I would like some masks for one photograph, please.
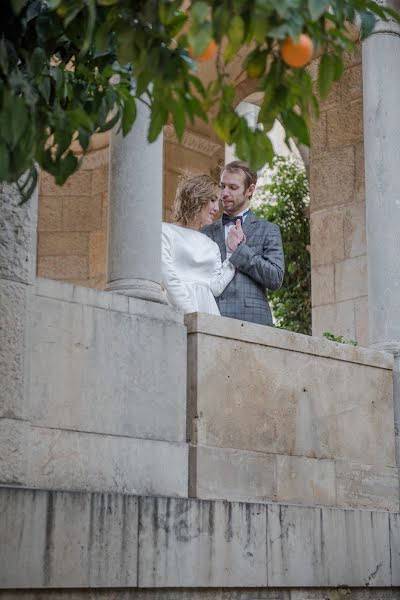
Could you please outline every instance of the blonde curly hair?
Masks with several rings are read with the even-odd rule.
[[[201,211],[203,207],[208,203],[210,199],[215,198],[218,194],[217,190],[218,186],[217,182],[209,175],[205,174],[185,174],[179,182],[176,192],[173,215],[175,220],[181,222],[186,226],[195,221],[196,217]]]

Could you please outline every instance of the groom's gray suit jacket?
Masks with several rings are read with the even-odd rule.
[[[246,238],[246,242],[239,245],[237,249],[231,254],[230,261],[236,266],[236,272],[233,279],[217,300],[221,314],[228,317],[263,324],[272,324],[272,317],[267,295],[267,290],[276,290],[280,288],[284,277],[284,258],[280,230],[278,226],[254,215],[250,210],[243,224],[243,228]],[[221,252],[222,261],[226,260],[226,248],[224,227],[220,218],[216,222],[203,228],[201,231],[217,243]]]

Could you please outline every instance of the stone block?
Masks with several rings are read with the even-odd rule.
[[[75,232],[43,232],[45,231],[39,233],[38,240],[38,256],[87,256],[89,245],[89,237],[87,233]]]
[[[41,172],[41,194],[48,196],[62,197],[69,196],[73,196],[82,197],[91,195],[92,177],[92,171],[88,170],[80,170],[73,175],[61,186],[57,185],[53,177],[49,174],[45,172]]]
[[[91,192],[93,196],[104,192],[108,193],[108,177],[109,175],[108,166],[102,166],[92,171],[92,188]]]
[[[38,232],[53,231],[58,231],[62,230],[62,199],[58,196],[48,196],[40,195],[38,209]]]
[[[18,485],[27,480],[28,474],[28,459],[30,426],[28,422],[20,419],[16,419],[0,418],[0,485]]]
[[[189,359],[188,388],[188,416],[189,438],[194,444],[277,454],[304,456],[310,458],[338,459],[384,466],[395,466],[392,385],[392,371],[354,363],[359,357],[368,355],[368,351],[335,343],[270,328],[261,328],[254,324],[206,315],[198,315],[186,321],[192,339],[188,348]],[[348,357],[348,360],[332,360],[334,356]],[[324,356],[318,355],[317,349],[324,352]],[[329,358],[328,347],[334,353]]]
[[[29,405],[26,401],[25,396],[29,364],[28,347],[29,315],[32,303],[33,291],[33,286],[23,284],[0,278],[0,380],[1,384],[0,393],[0,417],[17,418],[23,419],[28,417]]]
[[[316,307],[312,309],[312,330],[313,336],[321,336],[327,331],[332,333],[337,336],[341,335],[354,340],[356,336],[354,304],[353,300],[342,302],[335,304],[330,304]]]
[[[383,512],[358,510],[354,511],[323,508],[321,512],[321,522],[320,527],[323,546],[323,554],[326,558],[324,566],[324,581],[330,586],[385,587],[391,578],[390,538],[387,532],[389,525],[389,514]]]
[[[355,318],[356,334],[355,338],[360,346],[367,347],[369,346],[368,321],[368,297],[366,296],[361,298],[357,298],[354,302]]]
[[[323,585],[323,557],[320,551],[322,542],[320,525],[321,513],[322,509],[293,507],[279,504],[275,505],[268,505],[267,522],[267,558],[268,585],[272,587],[291,587],[318,586]]]
[[[366,296],[368,293],[367,257],[366,255],[365,255],[345,260],[335,264],[335,296],[337,301],[339,302],[359,297]]]
[[[366,211],[364,203],[359,203],[347,208],[344,214],[344,234],[345,258],[351,258],[359,256],[366,255],[367,250],[366,245]]]
[[[272,501],[276,499],[276,459],[275,455],[224,448],[195,446],[190,448],[189,475],[190,473],[189,495],[204,499],[223,499],[239,501],[256,502]]]
[[[363,138],[363,113],[362,100],[358,99],[342,105],[338,108],[333,108],[327,111],[327,128],[328,148],[332,150],[338,148],[342,148],[362,142]]]
[[[131,304],[130,314],[119,310],[102,310],[112,308],[120,295],[75,287],[63,286],[68,301],[37,296],[33,312],[31,398],[32,416],[34,423],[41,426],[160,440],[181,441],[186,440],[186,329],[173,319],[177,312],[160,304],[140,300]]]
[[[101,194],[102,204],[102,227],[105,232],[107,230],[108,222],[108,213],[109,195],[106,191]]]
[[[395,511],[399,511],[399,477],[398,470],[394,468],[377,467],[355,463],[349,463],[341,461],[336,461],[336,468],[337,506],[356,508],[362,508]]]
[[[350,203],[354,201],[355,175],[355,163],[354,148],[350,146],[328,152],[321,156],[312,160],[310,164],[310,184],[311,212],[324,208]]]
[[[390,543],[392,564],[392,577],[391,586],[400,586],[400,514],[399,513],[395,514],[389,514],[390,539]]]
[[[0,435],[0,483],[43,489],[116,492],[133,494],[156,495],[187,496],[188,486],[188,454],[186,444],[141,439],[31,426],[23,421],[2,420]]]
[[[277,501],[282,502],[313,505],[325,505],[336,506],[335,466],[334,461],[300,457],[298,456],[281,456],[277,455]]]
[[[268,505],[267,553],[268,551],[268,585],[281,587],[358,586],[378,587],[387,585],[391,578],[389,538],[387,533],[389,516],[387,513],[343,510],[324,508],[312,508],[277,505]]]
[[[35,278],[36,260],[37,201],[38,197],[37,188],[29,199],[21,206],[21,195],[15,184],[0,182],[0,279],[7,279],[28,284],[32,284]]]
[[[310,148],[312,160],[313,158],[318,156],[322,153],[326,151],[327,147],[327,125],[326,112],[321,112],[319,118],[320,119],[312,118],[311,121],[311,141]]]
[[[90,277],[94,277],[105,276],[106,266],[107,238],[106,231],[102,230],[90,233],[89,252],[89,273]]]
[[[54,279],[67,280],[86,279],[88,276],[88,257],[76,255],[70,256],[61,256],[40,256],[38,262],[38,276],[40,277]]]
[[[142,498],[140,504],[139,549],[139,587],[259,587],[267,585],[266,557],[266,513],[267,509],[266,505],[190,500],[192,499]]]
[[[2,532],[0,539],[0,588],[58,588],[135,587],[137,583],[137,548],[138,502],[137,498],[125,495],[51,492],[9,489],[0,489],[0,528]]]
[[[335,302],[334,273],[334,264],[326,264],[324,265],[318,265],[312,268],[311,277],[312,305],[313,307],[325,304],[330,304]]]
[[[331,264],[343,260],[344,256],[344,226],[343,224],[344,212],[341,208],[327,211],[314,212],[311,216],[310,226],[311,244],[311,259],[313,268],[323,264]]]
[[[70,196],[63,196],[63,227],[64,231],[92,231],[101,229],[102,225],[102,195],[99,194],[92,197]]]
[[[332,86],[331,90],[326,100],[325,99],[321,104],[322,111],[335,106],[344,113],[347,111],[349,103],[354,100],[362,97],[362,72],[361,61],[351,65],[345,69],[342,76],[339,81],[335,82]]]

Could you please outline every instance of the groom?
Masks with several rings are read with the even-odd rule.
[[[281,286],[284,274],[284,258],[280,230],[278,226],[256,216],[248,207],[252,195],[257,181],[257,176],[251,172],[247,164],[241,161],[233,161],[225,166],[222,172],[220,181],[221,199],[224,211],[222,218],[203,228],[203,232],[218,244],[224,261],[227,257],[236,268],[236,274],[231,282],[217,300],[221,315],[241,320],[270,325],[273,323],[271,311],[267,297],[267,290],[278,290]],[[245,240],[231,254],[227,245],[228,234],[232,227],[239,230],[242,224]]]

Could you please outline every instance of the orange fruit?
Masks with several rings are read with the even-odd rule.
[[[313,44],[311,38],[306,34],[301,34],[297,42],[289,37],[283,43],[281,47],[281,54],[284,61],[288,66],[295,67],[302,67],[309,63],[313,55]]]
[[[198,61],[202,62],[210,60],[214,58],[217,52],[217,45],[214,39],[211,39],[207,47],[199,56],[195,57],[193,51],[192,47],[189,46],[188,51],[190,56]]]

